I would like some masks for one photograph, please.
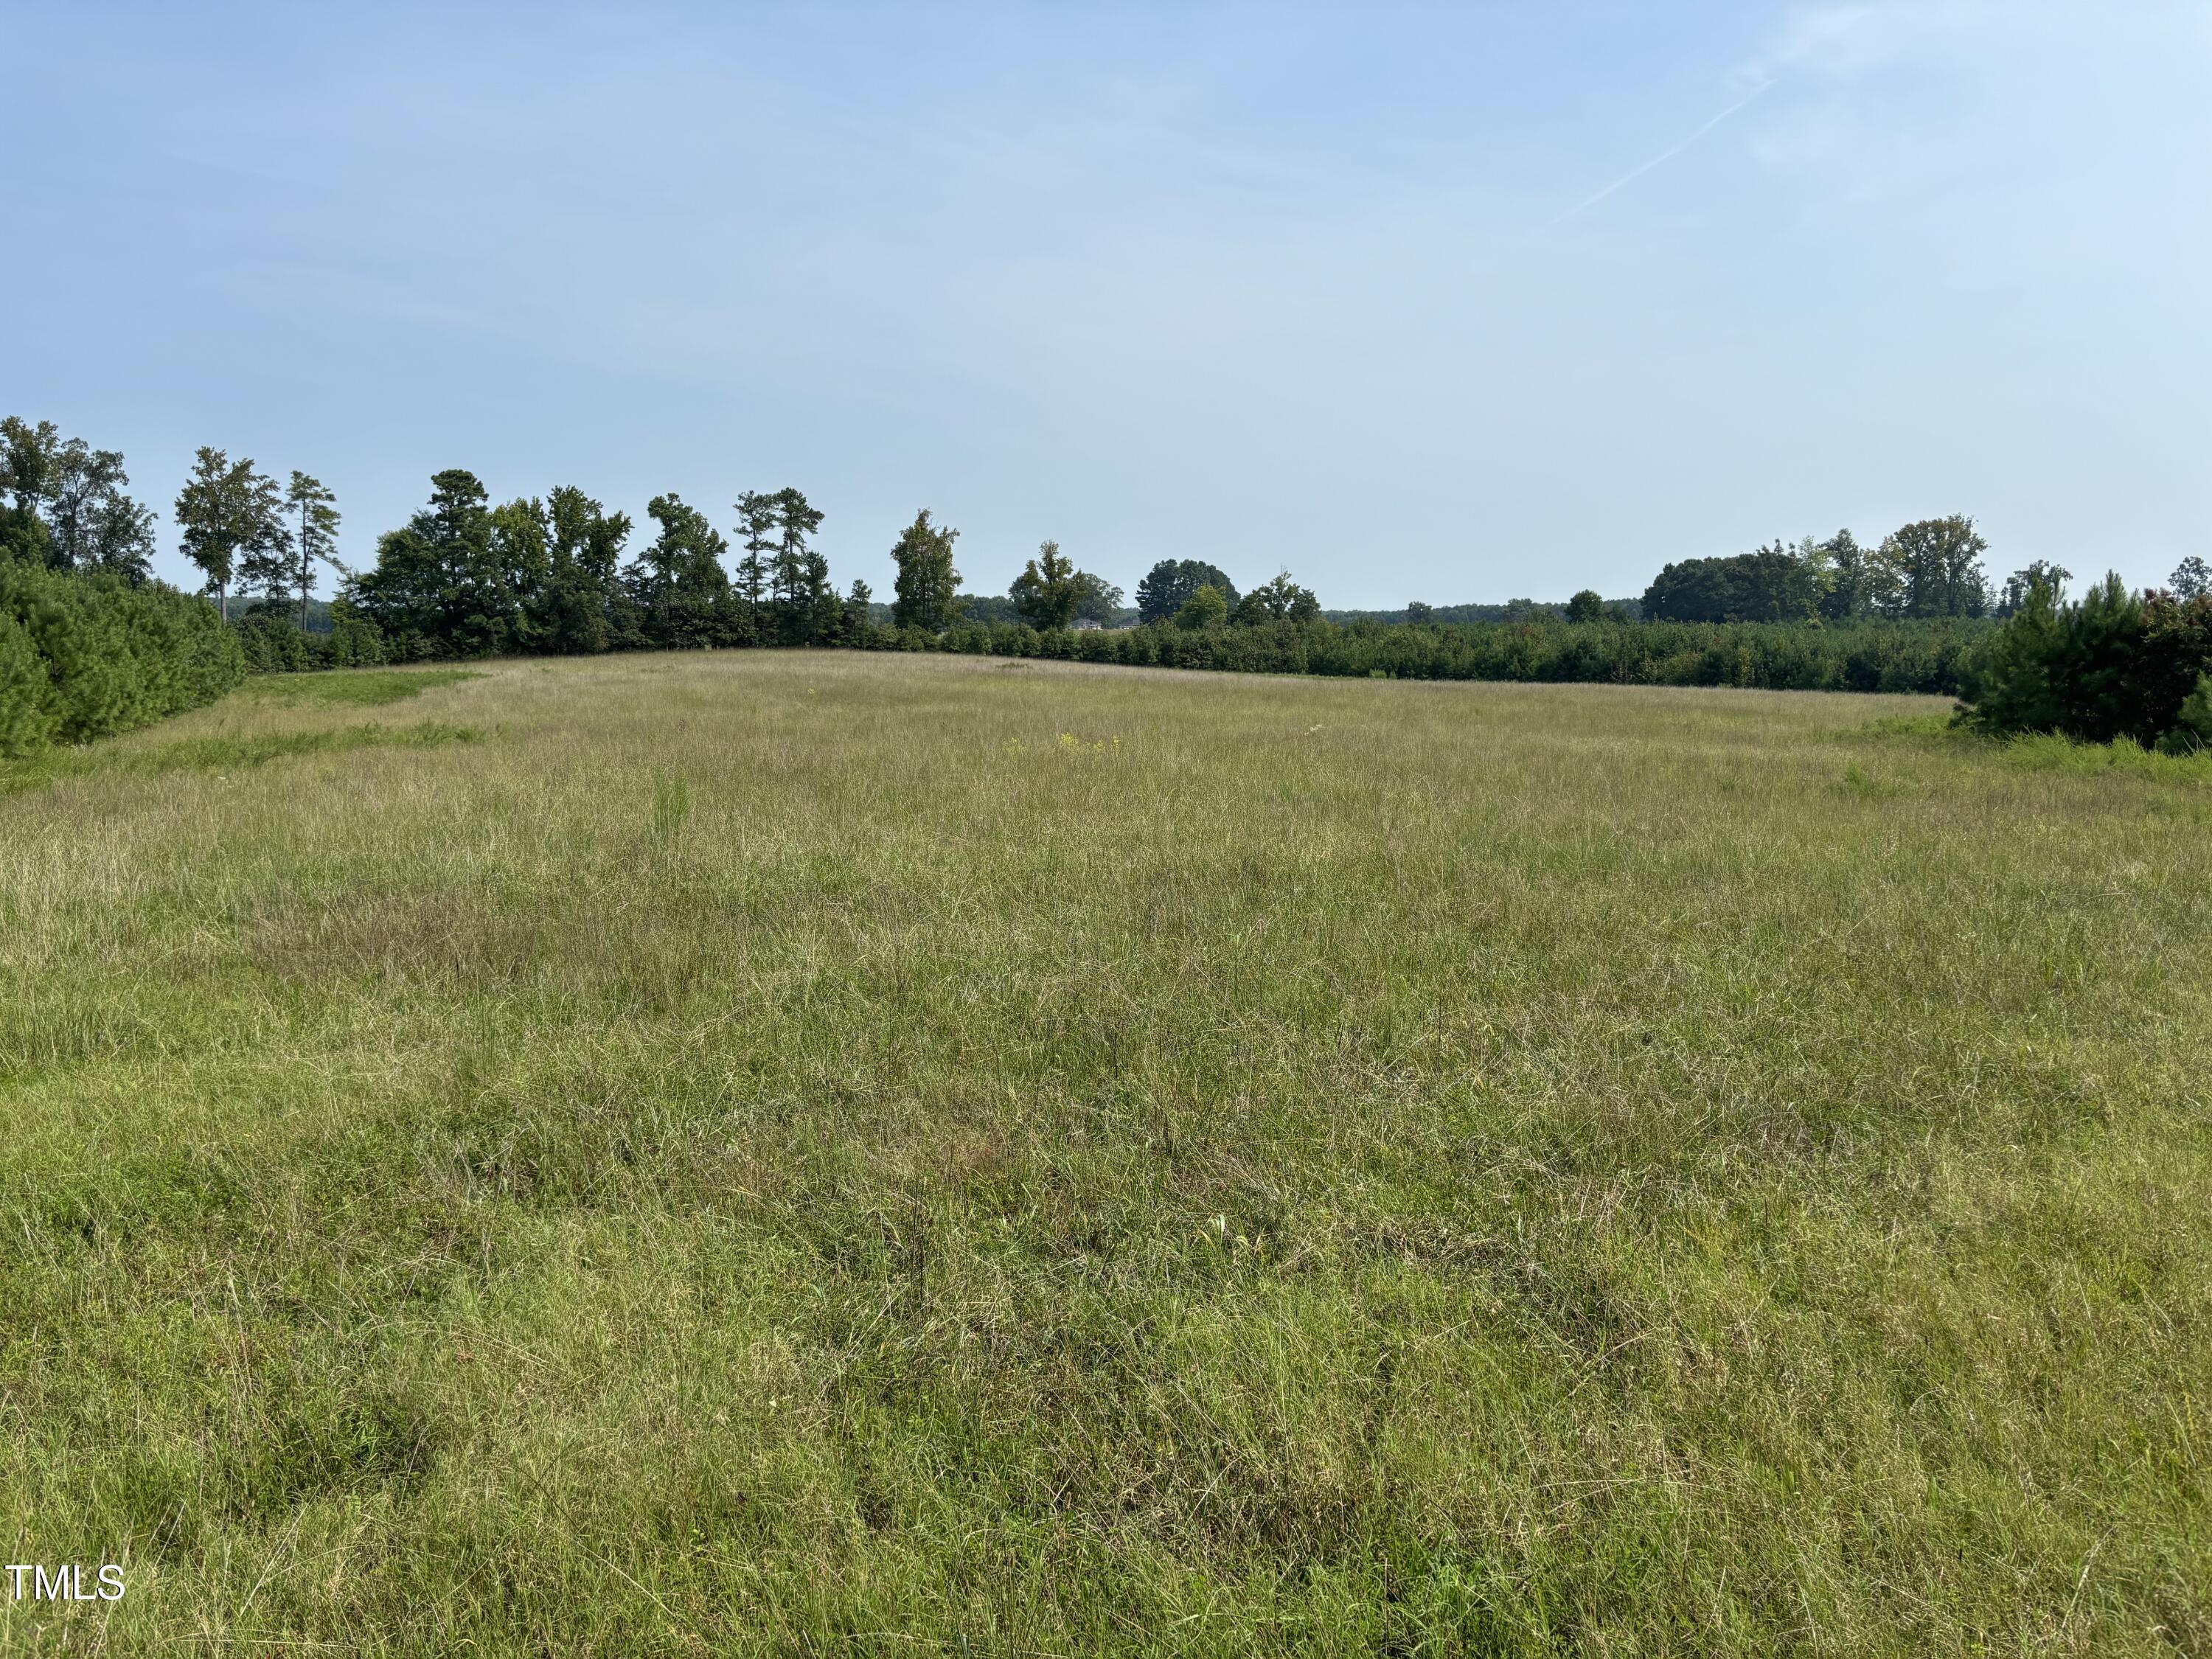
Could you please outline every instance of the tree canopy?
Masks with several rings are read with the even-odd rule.
[[[202,446],[196,453],[195,465],[173,508],[183,553],[202,571],[228,617],[229,586],[240,574],[264,592],[279,586],[289,566],[289,530],[284,521],[283,494],[275,479],[258,471],[250,457],[232,463],[223,450]]]
[[[1041,631],[1066,629],[1073,623],[1082,596],[1073,561],[1062,553],[1058,542],[1048,539],[1041,544],[1037,556],[1030,560],[1009,588],[1009,596],[1024,622]]]
[[[960,577],[953,564],[953,546],[960,533],[957,529],[933,523],[930,510],[923,508],[901,534],[891,550],[897,573],[895,584],[894,621],[900,627],[915,627],[939,633],[953,620]]]
[[[1226,605],[1233,609],[1238,601],[1239,592],[1226,574],[1211,563],[1188,559],[1160,561],[1154,565],[1136,587],[1135,597],[1140,623],[1158,623],[1176,616],[1200,586],[1211,586],[1219,592]]]

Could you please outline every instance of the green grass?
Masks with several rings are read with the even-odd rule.
[[[1944,732],[1935,701],[1713,691],[1242,678],[848,653],[726,653],[502,666],[425,694],[423,716],[482,742],[355,744],[348,708],[244,695],[94,754],[252,752],[265,764],[106,764],[0,799],[0,1498],[12,1561],[126,1562],[123,1602],[62,1610],[0,1599],[0,1641],[17,1650],[540,1653],[2201,1653],[2212,1650],[2212,1147],[2205,1039],[2212,970],[2212,763],[1987,744]]]
[[[414,697],[428,691],[483,678],[479,672],[453,668],[407,668],[400,669],[350,669],[259,676],[247,681],[240,696],[289,706],[306,704],[363,707],[382,706]]]
[[[47,751],[25,761],[0,763],[0,795],[18,793],[69,778],[104,774],[148,776],[182,770],[197,770],[221,776],[288,757],[374,747],[422,747],[480,741],[484,734],[475,727],[428,720],[391,728],[374,722],[325,730],[264,732],[243,736],[222,731],[178,740],[94,745]]]

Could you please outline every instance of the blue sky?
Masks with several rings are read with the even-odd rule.
[[[0,192],[9,324],[0,333],[0,406],[125,453],[137,492],[166,512],[198,443],[317,473],[338,491],[352,562],[422,501],[432,470],[467,465],[501,499],[573,482],[634,514],[672,489],[727,523],[738,491],[796,483],[823,508],[834,573],[889,586],[888,545],[918,506],[958,526],[969,587],[999,592],[1044,536],[1125,586],[1159,556],[1208,557],[1248,584],[1285,567],[1336,606],[1638,592],[1666,561],[1961,510],[1982,522],[1996,575],[2038,557],[2150,582],[2212,538],[2212,1],[1873,0],[1856,5],[1531,3],[1449,6],[116,7],[0,4],[14,143]],[[183,576],[165,519],[161,568]]]

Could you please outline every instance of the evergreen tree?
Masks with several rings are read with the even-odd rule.
[[[292,577],[299,597],[301,628],[305,630],[316,563],[325,564],[343,575],[346,571],[337,557],[337,535],[341,521],[333,492],[311,476],[294,469],[286,494],[287,507],[295,520],[291,532]]]
[[[767,643],[772,630],[769,606],[771,586],[770,559],[776,547],[778,527],[777,496],[772,492],[746,491],[736,504],[744,556],[738,562],[733,590],[747,643]]]
[[[842,605],[843,613],[838,634],[838,644],[854,647],[864,646],[873,624],[872,615],[872,592],[870,584],[856,577]]]
[[[50,534],[43,520],[33,511],[12,506],[0,506],[0,564],[20,562],[44,568],[49,562]]]
[[[362,614],[377,626],[403,657],[420,655],[483,656],[508,648],[518,633],[516,608],[494,545],[493,526],[484,488],[473,474],[458,468],[434,474],[430,502],[404,527],[380,538],[377,566],[351,580],[349,596]]]
[[[774,637],[787,646],[810,643],[835,628],[841,605],[829,580],[827,561],[812,548],[811,539],[825,515],[812,507],[800,491],[787,487],[766,498],[775,547],[769,576]]]
[[[2168,578],[2168,588],[2179,599],[2188,600],[2212,595],[2212,568],[2203,557],[2192,555],[2184,558]]]
[[[960,577],[953,565],[953,545],[960,532],[957,529],[933,525],[929,510],[922,509],[900,536],[891,552],[897,568],[893,617],[896,626],[921,628],[933,633],[943,631],[953,619]]]

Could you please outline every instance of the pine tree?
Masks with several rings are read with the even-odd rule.
[[[431,501],[406,526],[380,538],[377,566],[349,583],[353,601],[404,657],[428,654],[477,657],[508,649],[519,634],[517,605],[498,556],[485,489],[472,472],[453,468],[433,475]]]
[[[769,578],[776,638],[787,644],[806,644],[818,636],[825,622],[834,628],[837,598],[829,582],[827,562],[810,544],[824,516],[796,489],[786,487],[767,500],[775,540]]]
[[[747,644],[764,643],[769,635],[767,606],[771,586],[769,557],[776,546],[777,518],[776,498],[772,493],[747,491],[735,503],[744,555],[738,564],[733,589]]]
[[[345,569],[337,558],[337,534],[342,520],[335,506],[335,494],[313,477],[294,469],[286,494],[287,509],[297,518],[291,537],[292,573],[299,596],[301,628],[305,630],[315,565],[321,562],[345,575]]]

